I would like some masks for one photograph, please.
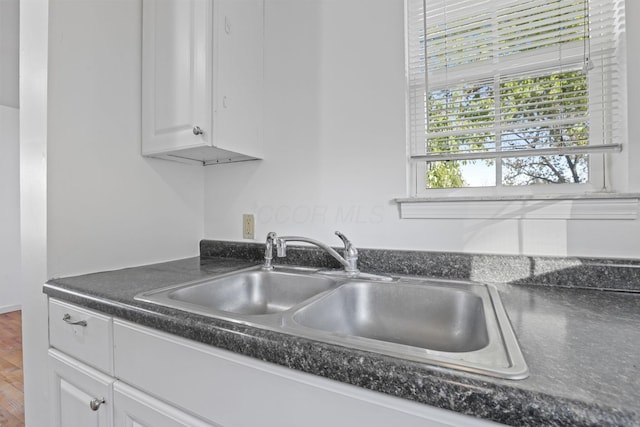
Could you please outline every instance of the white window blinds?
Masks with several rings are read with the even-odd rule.
[[[624,26],[624,0],[407,0],[408,12],[407,28],[408,34],[409,133],[412,161],[426,163],[426,177],[422,177],[426,187],[456,187],[469,186],[460,170],[478,162],[492,168],[495,178],[484,185],[515,185],[539,183],[583,183],[589,180],[588,153],[621,149],[622,101],[619,46]]]

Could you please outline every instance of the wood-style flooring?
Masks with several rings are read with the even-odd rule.
[[[0,314],[0,427],[19,427],[24,426],[24,409],[22,353],[21,311],[15,311],[8,313]]]

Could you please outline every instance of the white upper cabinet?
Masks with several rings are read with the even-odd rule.
[[[143,0],[142,121],[142,155],[202,164],[212,164],[261,158],[263,41],[263,0]]]

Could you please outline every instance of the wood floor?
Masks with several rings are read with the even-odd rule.
[[[24,410],[22,356],[21,311],[15,311],[10,313],[0,314],[0,427],[17,427],[24,426]]]

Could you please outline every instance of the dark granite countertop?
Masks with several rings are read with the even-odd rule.
[[[523,380],[505,380],[443,369],[419,363],[342,347],[166,308],[134,300],[134,296],[141,292],[223,273],[257,264],[256,260],[213,256],[209,258],[193,258],[127,269],[49,280],[44,290],[47,295],[154,328],[280,365],[373,390],[478,417],[516,426],[563,425],[640,425],[640,293],[500,283],[496,284],[530,370],[530,376]]]

